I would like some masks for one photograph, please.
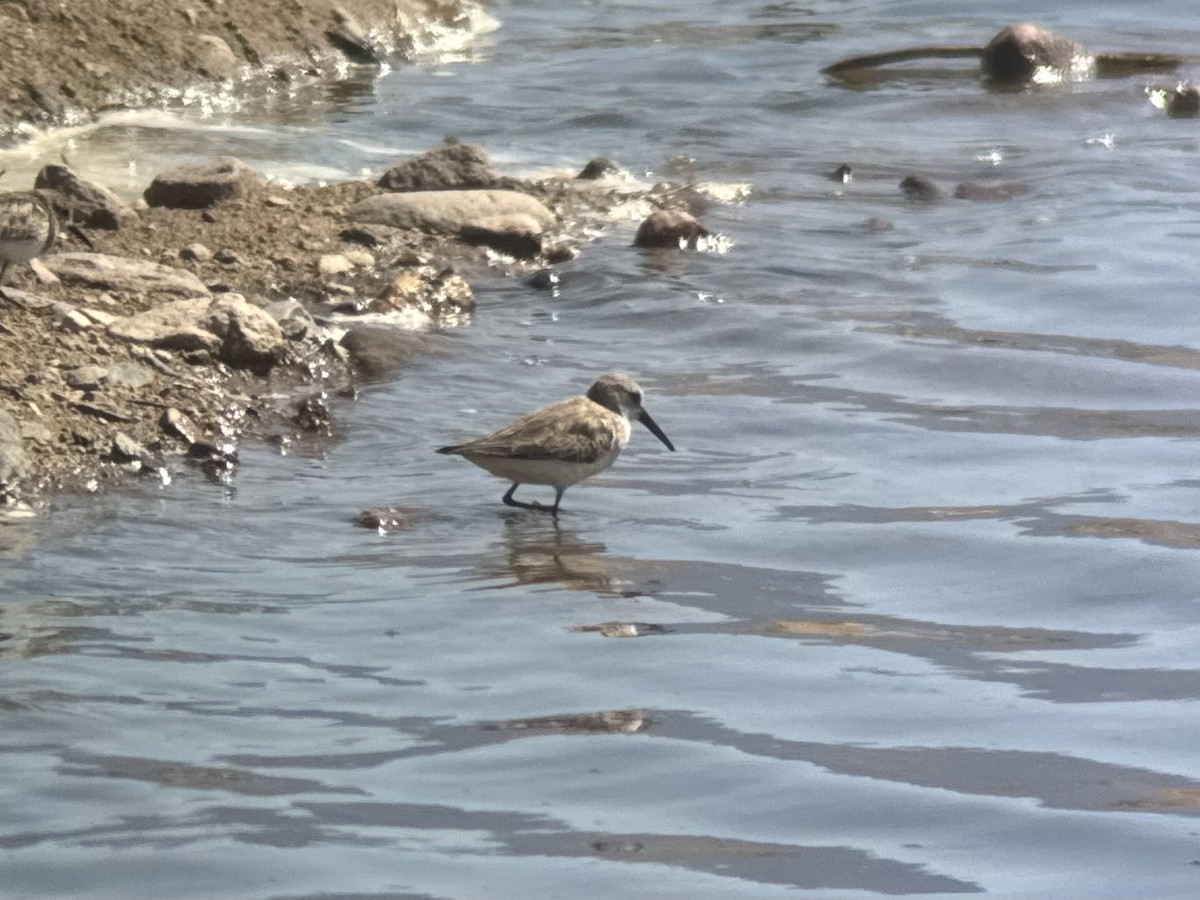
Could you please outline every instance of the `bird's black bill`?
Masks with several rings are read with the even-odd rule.
[[[672,443],[658,425],[646,411],[642,410],[638,416],[638,420],[654,434],[669,450],[674,451],[675,449]]]

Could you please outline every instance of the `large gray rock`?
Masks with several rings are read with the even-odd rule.
[[[105,290],[115,290],[149,294],[163,293],[187,296],[208,296],[210,292],[196,275],[185,270],[173,268],[149,261],[94,253],[65,253],[42,258],[41,263],[64,282],[80,284]]]
[[[536,198],[516,191],[496,190],[456,190],[382,194],[366,198],[350,208],[348,215],[354,222],[453,234],[458,234],[463,228],[504,216],[525,215],[544,228],[554,222],[554,214]]]
[[[156,176],[143,195],[147,204],[152,207],[201,209],[211,207],[222,201],[248,194],[260,183],[258,177],[248,165],[235,157],[221,157],[204,163],[179,167]]]
[[[22,443],[21,429],[0,400],[0,501],[15,494],[20,480],[27,473],[27,460]]]
[[[136,211],[121,201],[116,194],[104,186],[82,179],[65,165],[51,164],[42,168],[35,181],[35,189],[43,191],[61,222],[74,224],[90,228],[117,230],[122,224],[137,219]]]
[[[194,298],[173,301],[136,315],[119,319],[109,326],[110,334],[126,341],[174,351],[205,351],[235,368],[244,368],[263,374],[282,358],[287,342],[280,327],[269,313],[251,304],[238,294],[224,293],[214,299]]]
[[[214,299],[209,307],[207,326],[222,339],[219,355],[222,361],[235,368],[247,369],[264,375],[283,357],[287,342],[281,327],[270,313],[250,303],[241,294],[225,293]]]
[[[377,183],[383,189],[396,192],[436,190],[496,188],[501,185],[501,178],[492,168],[486,151],[481,145],[452,143],[440,146],[391,168],[381,176]]]

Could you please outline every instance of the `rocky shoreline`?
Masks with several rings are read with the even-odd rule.
[[[603,220],[614,208],[671,211],[649,216],[637,239],[648,246],[693,244],[707,233],[685,210],[687,195],[672,190],[636,191],[613,179],[613,164],[596,159],[576,177],[524,182],[494,172],[483,147],[450,142],[389,169],[378,181],[287,187],[265,181],[237,159],[223,158],[157,175],[135,209],[61,165],[46,166],[33,186],[6,184],[8,190],[36,189],[53,206],[63,230],[55,247],[29,266],[11,266],[0,303],[0,497],[9,510],[32,508],[61,491],[96,491],[136,476],[170,480],[181,465],[197,465],[219,478],[235,467],[239,442],[256,438],[286,449],[332,434],[337,396],[353,396],[357,383],[385,377],[436,339],[436,330],[469,320],[474,306],[470,281],[484,273],[537,274],[532,283],[551,284],[553,265],[578,253],[584,222]],[[365,63],[370,53],[390,53],[425,22],[443,23],[463,13],[459,6],[416,1],[399,17],[394,4],[361,2],[354,9],[376,26],[369,31],[340,9],[310,0],[270,3],[298,14],[289,40],[281,40],[268,16],[248,16],[249,3],[215,0],[189,14],[173,13],[179,34],[162,44],[178,52],[216,9],[252,65],[303,66],[331,51]],[[21,2],[0,4],[0,16],[27,26],[15,34],[53,40],[56,27],[82,28],[84,17]],[[120,21],[144,29],[155,16],[120,0],[110,0],[86,19],[104,31]],[[9,90],[2,116],[27,115],[35,92]],[[123,91],[151,90],[140,68],[121,70]],[[122,60],[103,53],[74,74],[115,70]],[[186,83],[215,75],[172,66],[169,53],[162,70]],[[99,98],[98,83],[70,88],[74,100]],[[84,46],[98,47],[100,38],[85,34]],[[0,31],[0,45],[15,38]]]

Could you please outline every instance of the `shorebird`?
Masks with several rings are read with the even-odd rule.
[[[0,297],[6,297],[3,287],[3,280],[11,263],[27,262],[51,249],[57,239],[58,229],[57,219],[45,198],[35,192],[12,192],[0,194]]]
[[[556,515],[565,489],[610,467],[628,442],[630,435],[630,419],[635,418],[644,425],[670,450],[676,449],[643,406],[643,390],[629,375],[610,372],[597,378],[584,396],[574,396],[520,417],[492,434],[465,443],[438,448],[437,453],[459,455],[496,476],[511,481],[512,485],[502,498],[506,505],[549,512]],[[512,496],[522,483],[550,485],[556,490],[553,506],[519,501]]]

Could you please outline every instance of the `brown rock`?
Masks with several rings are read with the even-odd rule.
[[[542,227],[537,220],[527,214],[511,214],[492,217],[464,225],[459,234],[459,239],[473,246],[484,246],[519,259],[529,259],[538,256],[542,249]]]
[[[481,145],[452,143],[440,146],[390,169],[377,181],[379,187],[393,192],[491,188],[501,185],[501,179],[492,168],[486,151]]]
[[[156,176],[144,193],[145,202],[152,207],[200,209],[211,207],[224,200],[246,195],[260,183],[258,177],[250,167],[234,157],[221,157],[205,163],[180,167]]]
[[[691,214],[681,210],[659,210],[649,215],[640,225],[634,239],[634,245],[644,248],[695,248],[699,239],[707,236],[711,233],[694,218]]]
[[[1051,70],[1062,75],[1069,73],[1076,64],[1077,59],[1085,55],[1080,46],[1034,24],[1018,23],[1002,29],[985,48],[980,62],[986,79],[997,84],[1019,84],[1029,81],[1038,70]]]

